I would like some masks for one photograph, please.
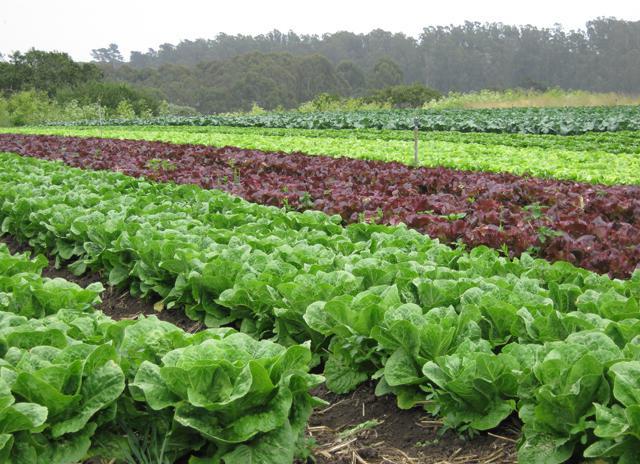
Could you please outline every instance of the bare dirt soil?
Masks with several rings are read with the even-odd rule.
[[[327,407],[315,411],[311,418],[307,434],[316,441],[315,457],[318,464],[424,464],[453,464],[472,463],[477,464],[516,463],[516,442],[520,427],[515,423],[508,424],[490,434],[483,434],[465,439],[450,431],[442,433],[442,423],[421,409],[403,410],[398,409],[394,397],[377,397],[374,393],[375,384],[367,382],[349,395],[336,395],[321,388],[313,393],[331,403]]]
[[[57,268],[51,263],[55,261],[48,256],[50,264],[47,268],[43,269],[42,276],[50,278],[63,278],[84,287],[95,282],[102,282],[105,289],[101,296],[103,302],[96,307],[112,318],[118,320],[135,318],[141,315],[155,315],[160,319],[170,322],[188,331],[193,332],[202,328],[202,324],[187,317],[185,313],[179,309],[156,311],[153,306],[156,301],[134,297],[130,294],[128,289],[109,286],[105,277],[98,272],[88,272],[81,276],[76,276],[65,267]],[[0,241],[6,243],[12,253],[30,252],[34,256],[33,250],[26,244],[18,242],[14,237],[6,236],[0,237]]]

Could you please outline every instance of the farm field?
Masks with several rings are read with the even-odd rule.
[[[355,2],[325,2],[305,8],[283,2],[181,2],[178,8],[158,8],[158,1],[114,2],[96,12],[69,2],[34,1],[3,4],[0,32],[0,464],[640,464],[640,19],[629,3],[523,5],[465,0],[456,4],[413,1],[365,8]]]
[[[447,132],[420,133],[419,162],[424,167],[448,167],[456,169],[507,173],[611,185],[640,183],[640,137],[637,132],[607,132],[568,136]],[[365,159],[413,164],[413,135],[411,131],[393,130],[380,131],[368,130],[318,130],[212,127],[102,126],[98,127],[37,127],[0,129],[3,132],[128,139],[206,145],[221,147],[228,146],[250,149]]]
[[[45,159],[59,160],[76,167],[112,170],[138,177],[198,185],[205,188],[223,190],[253,202],[296,210],[319,210],[329,214],[339,214],[345,223],[364,221],[387,224],[403,223],[446,243],[463,243],[470,247],[488,245],[514,257],[526,251],[553,261],[567,261],[588,269],[618,277],[628,277],[640,261],[640,227],[634,215],[640,208],[640,187],[591,185],[486,173],[424,168],[414,169],[405,165],[297,154],[269,153],[231,148],[217,149],[200,146],[98,139],[10,135],[0,135],[0,149]]]
[[[163,126],[159,125],[121,126],[116,125],[84,126],[79,125],[69,126],[47,126],[0,128],[4,132],[62,135],[78,135],[94,136],[101,130],[107,135],[120,133],[129,134],[149,132],[160,136],[160,132],[164,132],[166,137],[175,137],[174,143],[180,143],[179,137],[185,137],[184,143],[189,143],[188,137],[226,135],[249,136],[255,137],[270,136],[285,139],[294,137],[315,138],[348,139],[366,140],[387,141],[414,141],[414,132],[410,130],[368,129],[303,129],[256,127],[212,126]],[[577,135],[560,136],[548,134],[531,134],[447,131],[419,131],[419,141],[434,141],[460,143],[475,143],[485,145],[502,145],[529,148],[562,149],[573,151],[604,151],[610,153],[640,153],[640,141],[637,131],[589,132]],[[209,144],[203,139],[202,144]]]
[[[111,404],[134,404],[173,432],[186,440],[176,444],[173,457],[196,454],[191,462],[291,462],[301,444],[293,437],[300,437],[315,401],[308,392],[323,380],[308,370],[324,375],[327,389],[340,396],[375,383],[375,395],[394,395],[399,408],[425,408],[439,426],[482,437],[515,419],[520,425],[518,462],[564,462],[573,457],[631,460],[639,445],[633,417],[638,404],[640,360],[637,353],[640,274],[625,266],[623,281],[560,262],[553,263],[524,253],[514,259],[488,247],[449,246],[405,226],[358,222],[345,225],[341,216],[247,202],[235,195],[255,194],[241,186],[242,168],[248,170],[252,156],[257,169],[249,174],[259,186],[274,173],[265,195],[272,195],[283,175],[269,171],[281,164],[291,172],[303,169],[303,157],[317,171],[327,162],[329,176],[351,190],[350,203],[371,184],[357,182],[370,169],[390,170],[409,184],[441,175],[432,195],[444,195],[455,206],[471,197],[439,190],[461,181],[476,186],[473,195],[497,195],[485,210],[487,214],[499,203],[524,200],[532,220],[540,220],[554,189],[569,204],[597,215],[582,226],[609,220],[617,232],[624,217],[631,228],[637,216],[636,187],[609,187],[443,170],[412,170],[402,165],[349,160],[191,147],[191,152],[158,143],[153,153],[145,143],[7,136],[2,137],[2,148],[32,156],[0,153],[0,219],[2,233],[16,238],[77,274],[98,272],[107,284],[128,289],[134,297],[152,299],[159,314],[181,312],[209,327],[228,326],[244,333],[215,328],[191,334],[154,318],[116,322],[88,307],[96,303],[97,285],[82,308],[83,323],[77,323],[52,309],[28,312],[17,326],[41,332],[54,325],[64,343],[51,347],[53,338],[34,337],[37,344],[26,348],[7,332],[8,351],[20,359],[19,349],[50,353],[80,342],[76,357],[100,349],[109,368],[122,371],[112,396],[103,406],[85,409],[83,436],[44,414],[45,399],[33,397],[18,411],[33,411],[25,428],[4,434],[7,453],[31,452],[30,442],[47,443],[46,452],[56,449],[61,437],[81,440],[76,457],[92,449],[100,456],[101,433],[127,435],[117,427],[117,416],[131,411]],[[167,343],[142,338],[135,343],[151,344],[138,363],[123,363],[122,334],[139,326],[141,331],[170,337]],[[224,410],[208,402],[211,389],[228,395],[235,381],[248,386],[233,405],[266,410],[259,418],[240,410]],[[205,351],[210,371],[192,364],[201,350],[226,356],[237,344],[243,347],[231,368]],[[26,398],[18,383],[9,384],[6,394]],[[103,364],[78,358],[78,365],[97,370]],[[227,175],[226,188],[203,180]],[[461,214],[433,208],[428,217]],[[435,221],[446,225],[467,218],[458,216]],[[492,460],[509,457],[512,450],[501,450]],[[198,157],[224,162],[199,165]],[[304,170],[312,188],[323,188]],[[191,170],[180,180],[181,162]],[[557,200],[548,209],[562,209],[563,201]],[[164,327],[159,332],[145,327],[145,323]],[[518,200],[504,196],[518,190]]]
[[[400,110],[378,114],[359,130],[364,115],[344,115],[343,125],[317,114],[293,121],[274,114],[230,121],[250,127],[198,126],[231,120],[162,120],[168,125],[56,126],[1,129],[0,139],[0,237],[13,251],[0,243],[0,345],[4,346],[5,423],[0,457],[13,462],[87,463],[148,462],[192,464],[386,462],[515,463],[632,462],[640,443],[634,414],[639,404],[640,276],[640,140],[631,108],[441,113],[457,130],[471,130],[469,117],[480,132],[420,131],[420,166],[412,166],[413,132],[404,129]],[[72,375],[59,373],[69,358],[78,366]],[[302,124],[335,128],[257,127]],[[22,250],[46,254],[31,260]]]

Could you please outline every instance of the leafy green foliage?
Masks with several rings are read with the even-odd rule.
[[[365,98],[344,98],[335,94],[321,93],[312,100],[301,104],[296,111],[305,112],[312,112],[339,111],[344,112],[360,110],[374,110],[391,109],[392,106],[390,102],[386,101],[377,102],[363,99]]]
[[[407,130],[413,129],[415,118],[419,121],[420,129],[424,131],[448,131],[504,133],[573,135],[591,132],[608,132],[630,130],[638,130],[640,126],[640,116],[635,105],[623,106],[601,107],[480,109],[458,110],[393,110],[338,112],[273,112],[259,115],[243,114],[219,114],[189,118],[175,117],[107,121],[107,124],[130,126],[150,125],[223,126],[319,129],[374,129]],[[69,125],[102,125],[101,121],[78,121]]]
[[[421,107],[428,102],[439,99],[442,95],[437,91],[427,87],[419,83],[415,83],[410,85],[396,85],[383,88],[373,92],[367,96],[365,100],[380,103],[390,102],[395,108],[417,108]]]
[[[366,224],[341,227],[337,219],[315,212],[296,213],[248,203],[220,192],[130,178],[117,173],[81,171],[54,163],[4,154],[6,172],[0,173],[2,230],[29,239],[31,244],[64,255],[78,273],[89,267],[107,270],[112,284],[128,284],[136,295],[161,295],[165,308],[184,306],[188,314],[213,326],[234,323],[250,334],[283,342],[287,349],[224,329],[212,329],[193,336],[153,319],[117,323],[107,330],[126,380],[130,378],[132,401],[148,403],[152,415],[171,432],[172,449],[180,450],[183,437],[201,452],[229,462],[271,462],[275,448],[284,456],[292,456],[291,443],[313,401],[304,392],[320,380],[300,373],[318,360],[297,343],[308,341],[316,354],[327,353],[325,372],[329,387],[344,393],[369,378],[378,379],[377,394],[394,393],[401,408],[422,405],[443,418],[447,426],[469,431],[490,429],[517,411],[524,424],[520,453],[522,462],[562,462],[587,446],[587,455],[625,457],[634,446],[635,376],[640,308],[639,273],[627,281],[615,280],[560,262],[553,264],[526,256],[513,260],[483,246],[468,252],[450,248],[405,228]],[[268,410],[249,411],[251,396],[237,402],[236,394],[247,391],[263,399]],[[84,323],[72,331],[89,344],[104,339]],[[40,330],[49,342],[61,350],[65,343],[59,332]],[[6,336],[8,353],[30,338]],[[221,430],[215,414],[221,414],[234,426]],[[286,365],[297,373],[292,376],[280,375]],[[254,379],[250,389],[244,382],[247,377]],[[245,353],[256,355],[255,363]]]
[[[102,73],[96,65],[75,63],[67,53],[55,52],[49,52],[31,49],[25,53],[16,52],[9,56],[9,63],[0,63],[0,90],[4,92],[14,92],[24,90],[33,90],[42,91],[53,97],[58,90],[64,87],[74,86],[102,78]]]
[[[311,358],[309,346],[295,345],[285,348],[270,341],[258,341],[229,329],[210,329],[194,335],[154,317],[116,322],[92,309],[100,289],[95,287],[84,289],[61,279],[42,279],[39,274],[46,263],[42,256],[30,261],[27,255],[11,255],[3,244],[0,248],[0,295],[16,301],[21,295],[36,300],[50,281],[60,285],[49,294],[51,313],[25,314],[28,308],[22,305],[0,308],[0,456],[3,462],[74,464],[90,457],[99,457],[135,463],[171,463],[182,457],[213,463],[243,462],[248,455],[254,462],[279,464],[292,461],[303,448],[303,431],[313,406],[323,403],[309,395],[308,391],[323,381],[321,376],[308,374]],[[12,278],[26,280],[31,286],[27,288],[5,288],[6,280]]]
[[[97,96],[94,101],[88,96],[70,92],[60,92],[65,95],[59,100],[50,98],[44,92],[29,90],[14,93],[7,98],[0,97],[0,126],[20,126],[46,123],[52,121],[73,121],[86,118],[99,120],[108,117],[131,118],[144,115],[151,116],[153,108],[160,110],[159,103],[154,99],[139,98],[132,104],[126,99],[116,101],[113,108],[105,106]],[[167,105],[164,109],[169,112],[173,109]],[[136,93],[132,89],[129,93]]]
[[[56,99],[63,105],[72,101],[76,101],[81,105],[86,105],[98,102],[101,105],[107,110],[105,117],[110,113],[115,113],[121,115],[117,117],[128,117],[121,111],[117,111],[118,107],[122,102],[126,102],[130,105],[133,112],[133,116],[147,114],[158,114],[160,103],[160,98],[157,93],[147,89],[142,89],[134,87],[128,84],[107,82],[90,82],[81,85],[59,90],[56,95]]]
[[[450,108],[501,108],[524,107],[562,107],[631,105],[638,104],[638,97],[619,93],[609,92],[604,93],[581,90],[566,90],[556,87],[550,89],[542,90],[517,88],[498,91],[487,89],[468,93],[450,92],[442,99],[427,103],[424,107],[441,109]]]
[[[40,275],[41,269],[47,265],[47,259],[40,255],[33,261],[27,260],[25,255],[10,255],[5,244],[0,244],[0,311],[7,311],[27,317],[42,317],[55,313],[61,308],[87,312],[95,304],[100,302],[99,295],[103,289],[101,283],[96,283],[84,288],[63,279],[42,279]]]

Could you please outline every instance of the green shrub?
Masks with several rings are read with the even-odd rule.
[[[81,106],[98,102],[110,112],[118,113],[118,107],[122,101],[128,101],[136,115],[140,115],[148,111],[155,115],[159,114],[160,105],[161,100],[157,94],[151,90],[138,88],[132,86],[128,84],[109,82],[92,82],[72,88],[61,90],[56,94],[56,98],[62,105],[74,100],[78,101]]]
[[[8,103],[6,99],[0,96],[0,127],[5,127],[10,125],[10,114],[8,108]]]
[[[9,124],[15,126],[21,126],[29,124],[33,124],[46,119],[47,115],[51,113],[52,103],[45,92],[31,90],[29,91],[24,91],[13,94],[8,100],[7,104],[7,108],[9,115]]]
[[[171,103],[164,100],[160,103],[159,110],[159,115],[164,116],[196,116],[200,114],[195,108],[188,106],[183,105],[179,105]]]
[[[437,100],[442,97],[441,93],[420,83],[416,83],[409,85],[396,85],[377,90],[370,94],[365,100],[376,103],[390,103],[393,107],[406,108],[415,108],[422,107],[425,103]]]
[[[334,94],[321,93],[312,100],[303,104],[298,107],[298,111],[303,112],[340,111],[350,112],[348,111],[363,111],[389,109],[391,108],[391,104],[387,102],[370,102],[360,98],[343,98]]]
[[[140,100],[133,102],[125,98],[117,102],[114,108],[86,98],[80,99],[68,99],[64,98],[60,101],[49,98],[45,92],[31,90],[17,92],[6,98],[0,97],[0,126],[13,126],[36,125],[51,122],[64,122],[90,120],[104,120],[110,118],[132,119],[137,117],[144,118],[149,118],[155,115],[153,108],[158,108],[158,112],[162,111],[159,104],[151,107],[146,106],[146,101]],[[196,115],[197,113],[193,108],[170,105],[165,102],[162,110],[164,115]]]
[[[127,100],[121,100],[118,104],[115,110],[114,116],[118,118],[127,119],[132,119],[136,117],[136,113],[131,103]]]
[[[267,111],[256,102],[254,102],[251,109],[250,114],[257,115],[265,114],[266,112]]]
[[[92,119],[93,120],[99,120],[106,116],[106,109],[97,103],[91,103],[82,105],[76,100],[72,100],[64,105],[57,105],[56,107],[57,111],[49,114],[46,120],[57,121],[76,121]]]

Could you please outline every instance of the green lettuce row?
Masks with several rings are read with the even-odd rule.
[[[413,142],[415,136],[413,130],[345,129],[305,129],[283,128],[216,126],[102,126],[98,128],[94,126],[30,126],[26,127],[0,128],[0,133],[7,133],[109,137],[120,138],[118,133],[129,135],[154,134],[149,136],[160,137],[164,134],[168,142],[175,138],[177,142],[182,137],[206,142],[206,137],[226,136],[236,136],[240,140],[248,143],[248,136],[260,141],[264,137],[282,138],[283,147],[290,138],[349,139],[384,141],[404,141]],[[443,142],[509,146],[519,148],[542,148],[548,150],[588,151],[603,151],[609,153],[640,153],[640,140],[637,131],[629,131],[588,133],[572,136],[475,132],[438,131],[434,132],[418,132],[419,141],[425,142],[434,141]]]
[[[30,319],[0,311],[0,334],[5,351],[0,361],[0,462],[71,464],[92,457],[116,459],[120,462],[141,462],[140,455],[148,462],[171,463],[182,457],[191,456],[189,463],[208,463],[242,464],[249,462],[280,464],[290,462],[303,447],[302,438],[307,419],[317,401],[307,391],[322,382],[322,377],[307,373],[311,355],[308,347],[299,345],[286,348],[268,341],[258,341],[229,329],[211,329],[193,335],[154,317],[132,321],[115,322],[97,312],[84,314],[61,309],[58,314],[39,319]]]
[[[12,254],[5,243],[0,243],[0,276],[9,277],[22,273],[32,273],[40,275],[43,269],[48,265],[48,261],[43,255],[39,255],[34,259],[29,259],[30,253]]]
[[[371,376],[378,379],[376,394],[394,393],[401,409],[423,404],[427,411],[442,417],[446,426],[464,430],[490,430],[516,411],[524,425],[518,460],[525,463],[562,463],[577,453],[589,457],[620,457],[620,463],[633,462],[637,453],[638,439],[633,410],[625,411],[622,407],[631,401],[616,394],[616,383],[625,382],[624,390],[635,399],[640,397],[640,385],[635,377],[628,375],[622,380],[617,373],[620,369],[635,372],[640,368],[640,322],[636,295],[626,300],[584,292],[562,311],[554,308],[550,299],[523,290],[519,301],[497,286],[485,294],[466,281],[457,289],[457,280],[436,280],[423,288],[429,299],[438,298],[443,305],[426,311],[414,303],[401,303],[396,287],[373,288],[356,296],[337,297],[329,301],[312,304],[304,316],[310,326],[331,338],[325,372],[328,386],[343,392]],[[555,288],[568,296],[575,287],[563,283],[564,289]]]
[[[68,297],[51,300],[49,307],[57,310],[54,314],[38,313],[31,318],[16,314],[26,312],[18,304],[0,312],[0,461],[24,464],[74,464],[92,457],[116,459],[120,462],[151,462],[165,464],[190,456],[190,463],[227,464],[254,462],[278,464],[293,462],[294,456],[304,450],[303,432],[313,406],[322,403],[307,392],[323,381],[322,377],[308,373],[311,357],[309,346],[297,345],[286,348],[268,341],[259,341],[230,329],[210,329],[194,335],[154,317],[116,322],[91,308],[101,290],[97,288],[85,290],[68,282],[58,291]],[[0,287],[8,298],[13,298],[12,289],[2,287],[10,277],[26,279],[32,286],[14,289],[22,298],[31,291],[33,299],[39,298],[47,280],[39,276],[47,259],[29,260],[27,255],[10,255],[5,245],[0,247]],[[88,294],[94,299],[85,306]]]
[[[75,284],[59,278],[50,279],[41,277],[41,270],[48,265],[48,261],[42,254],[32,260],[28,260],[29,254],[11,255],[5,243],[0,243],[0,311],[7,311],[27,317],[43,317],[47,315],[54,314],[61,308],[82,311],[92,310],[92,305],[100,303],[100,294],[103,290],[102,284],[95,283],[83,288]]]
[[[432,167],[442,166],[458,169],[508,173],[613,185],[640,183],[640,158],[636,155],[640,150],[639,136],[632,132],[609,134],[589,134],[573,137],[479,133],[433,133],[421,134],[420,153],[420,165]],[[312,155],[343,156],[359,159],[413,163],[414,149],[411,131],[324,130],[206,127],[108,127],[79,127],[7,128],[6,132],[131,139],[217,146],[230,146],[267,151],[300,152]]]
[[[66,260],[75,260],[71,267],[80,273],[90,266],[108,271],[111,284],[127,284],[138,295],[160,295],[166,307],[184,306],[191,317],[202,317],[210,325],[233,324],[252,335],[290,344],[311,340],[315,352],[329,352],[325,367],[327,382],[332,390],[344,393],[370,377],[379,379],[378,393],[395,392],[401,408],[423,403],[429,411],[441,415],[448,426],[479,431],[491,428],[517,410],[525,424],[521,453],[522,462],[537,462],[535,456],[547,456],[544,462],[561,462],[585,445],[601,443],[594,439],[595,403],[607,408],[620,401],[605,392],[612,390],[609,367],[621,362],[637,362],[635,347],[640,328],[640,272],[627,281],[614,280],[562,263],[551,264],[526,255],[512,261],[483,246],[468,253],[460,248],[452,249],[406,228],[363,224],[340,227],[334,219],[317,212],[295,213],[248,203],[220,192],[134,179],[115,173],[82,171],[54,163],[4,154],[8,172],[0,174],[2,231],[16,234]],[[561,424],[554,424],[548,410],[567,411]],[[605,439],[617,443],[623,436]]]

